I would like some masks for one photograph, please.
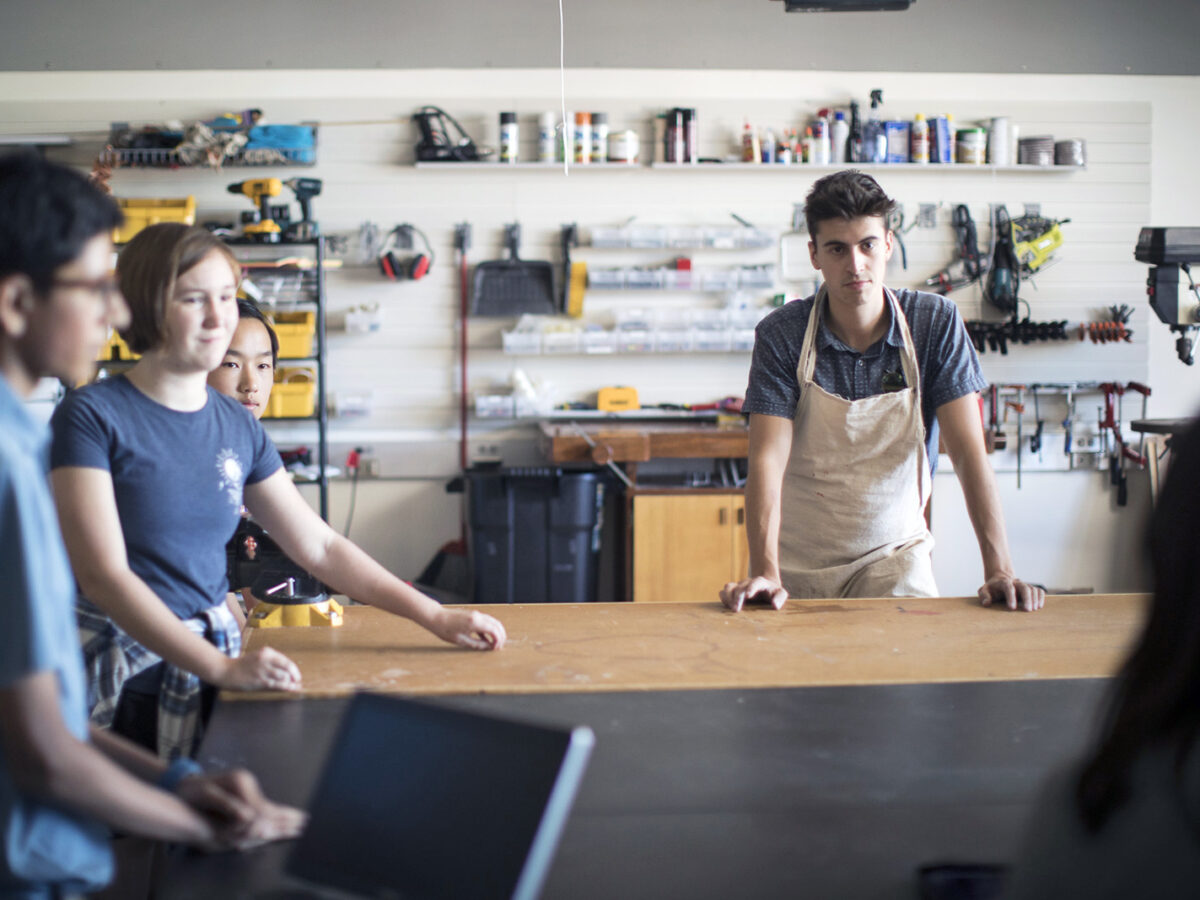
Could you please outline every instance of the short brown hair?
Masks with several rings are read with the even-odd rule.
[[[218,238],[203,228],[176,223],[161,223],[146,227],[129,242],[119,255],[117,266],[118,281],[131,313],[130,324],[120,332],[133,353],[144,353],[159,345],[163,338],[163,323],[166,304],[174,290],[177,279],[199,263],[212,251],[219,252],[229,263],[236,280],[240,280],[240,264],[229,248]]]
[[[841,219],[848,221],[858,218],[877,216],[882,218],[886,227],[890,216],[896,208],[896,202],[886,194],[874,178],[860,170],[849,169],[836,172],[819,179],[813,184],[806,198],[804,211],[810,238],[815,239],[819,223],[831,219]]]

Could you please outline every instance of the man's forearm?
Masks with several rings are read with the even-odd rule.
[[[750,577],[761,576],[778,582],[781,578],[778,553],[780,518],[780,482],[752,469],[745,486],[745,501],[747,516],[747,535],[750,557]]]
[[[980,454],[969,454],[955,463],[967,508],[980,548],[985,580],[1000,574],[1013,574],[1012,564],[1003,515],[993,472],[985,457]]]

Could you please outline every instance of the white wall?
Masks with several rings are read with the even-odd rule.
[[[448,108],[483,142],[493,138],[495,110],[511,107],[530,114],[559,106],[557,70],[411,71],[0,73],[0,131],[70,131],[86,141],[67,157],[82,163],[95,151],[111,120],[187,119],[250,105],[262,106],[275,121],[322,119],[320,166],[300,172],[327,180],[316,210],[327,232],[352,229],[368,217],[384,225],[411,220],[430,233],[440,257],[434,274],[416,285],[385,285],[368,269],[349,269],[329,284],[334,309],[375,298],[386,304],[386,330],[368,337],[334,335],[331,353],[333,390],[373,387],[377,411],[370,421],[335,426],[335,444],[372,443],[385,461],[385,472],[410,479],[362,486],[354,535],[402,576],[414,576],[442,542],[456,536],[456,498],[443,495],[440,484],[455,466],[453,349],[456,278],[450,252],[450,227],[464,218],[476,226],[472,261],[499,256],[500,225],[519,218],[526,230],[524,257],[557,260],[553,231],[559,223],[613,224],[636,211],[643,221],[721,221],[729,210],[773,227],[784,227],[812,177],[802,172],[706,176],[644,171],[615,175],[597,172],[445,173],[407,168],[413,136],[408,124],[339,125],[335,122],[390,119],[431,101]],[[1172,337],[1145,313],[1142,266],[1131,261],[1137,224],[1194,225],[1191,199],[1200,195],[1190,152],[1200,135],[1200,95],[1197,78],[1091,76],[580,70],[566,72],[568,108],[608,109],[633,126],[667,105],[697,105],[704,125],[705,154],[746,116],[783,123],[882,85],[894,114],[951,109],[963,119],[1018,113],[1049,131],[1057,120],[1090,131],[1094,153],[1109,146],[1087,173],[1036,176],[886,175],[885,185],[904,202],[966,199],[979,219],[989,201],[1040,201],[1048,215],[1073,215],[1061,264],[1024,295],[1047,310],[1034,318],[1075,316],[1088,306],[1127,302],[1138,307],[1136,343],[1127,348],[1070,348],[1067,356],[1017,348],[1006,360],[984,355],[985,372],[995,380],[1115,377],[1151,379],[1153,416],[1188,415],[1200,401],[1195,373],[1175,360]],[[1132,505],[1118,510],[1100,473],[1027,473],[1018,493],[1013,475],[999,474],[1015,557],[1022,574],[1056,587],[1089,586],[1102,590],[1143,588],[1144,578],[1126,550],[1139,534],[1142,490],[1131,478]],[[746,356],[710,356],[699,359],[539,361],[567,395],[613,381],[640,383],[648,399],[704,400],[744,391]],[[936,483],[935,529],[939,580],[945,593],[973,593],[979,566],[952,474]],[[225,192],[225,185],[246,175],[232,170],[215,175],[205,172],[118,172],[113,182],[118,195],[172,196],[195,192],[204,217],[231,218],[245,206]],[[514,362],[496,351],[495,326],[471,328],[473,388],[506,378]],[[944,263],[949,230],[910,234],[914,280]],[[1102,227],[1080,220],[1079,213],[1103,208]],[[530,442],[504,444],[513,458],[530,453]],[[1090,206],[1085,192],[1107,190],[1112,200]],[[344,490],[335,489],[333,522],[340,525]],[[979,303],[967,295],[963,312],[973,316]],[[589,309],[603,315],[603,304],[589,296]]]

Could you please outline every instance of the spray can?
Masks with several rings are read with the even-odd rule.
[[[697,110],[693,108],[684,109],[685,135],[685,156],[688,163],[694,164],[698,163],[699,155]]]
[[[911,138],[910,159],[912,163],[921,164],[928,164],[930,160],[929,126],[923,114],[917,113],[911,126]]]
[[[591,161],[595,163],[602,163],[607,161],[607,154],[609,127],[606,112],[592,112],[591,117]]]
[[[519,154],[519,127],[516,112],[500,112],[500,154],[499,158],[501,163],[515,164],[518,160]]]
[[[681,108],[674,108],[668,111],[666,137],[666,161],[672,163],[681,163],[686,162],[686,127],[684,119],[685,110]]]
[[[589,112],[576,112],[575,119],[574,160],[576,164],[589,164],[591,160],[591,117]]]
[[[556,126],[557,118],[555,112],[543,112],[539,118],[539,131],[538,158],[540,162],[553,163],[556,158]]]
[[[831,127],[831,162],[835,164],[844,164],[847,160],[847,148],[850,130],[843,111],[837,110],[834,115],[834,120]]]

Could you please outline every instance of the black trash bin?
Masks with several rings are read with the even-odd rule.
[[[596,595],[597,562],[600,546],[603,479],[597,471],[575,471],[552,467],[469,470],[467,480],[475,603],[593,602]]]

